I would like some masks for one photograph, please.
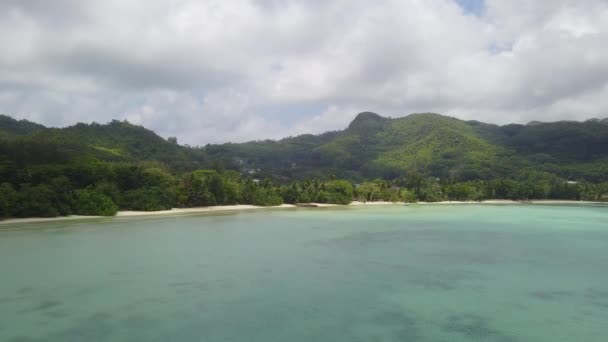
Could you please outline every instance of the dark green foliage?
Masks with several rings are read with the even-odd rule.
[[[46,127],[42,125],[25,120],[16,120],[8,116],[4,115],[0,115],[0,137],[3,133],[8,136],[25,135],[37,132],[46,129]]]
[[[0,115],[0,217],[46,217],[76,213],[111,215],[116,209],[149,210],[232,204],[276,205],[282,203],[300,203],[319,202],[344,204],[356,199],[363,201],[420,201],[510,199],[518,200],[539,199],[608,200],[608,124],[601,120],[499,126],[472,121],[464,121],[436,114],[416,114],[396,119],[385,118],[373,113],[361,113],[344,131],[238,144],[208,145],[203,148],[181,147],[173,137],[166,140],[140,126],[118,121],[107,124],[81,124],[61,129],[50,128]]]
[[[18,198],[18,194],[10,183],[2,183],[0,186],[0,218],[5,218],[7,217],[16,216]]]
[[[181,186],[182,198],[182,205],[187,207],[210,206],[217,205],[216,197],[210,188],[210,179],[216,175],[215,171],[200,170],[184,175],[182,178]]]
[[[358,200],[363,202],[372,201],[408,202],[415,202],[417,199],[414,192],[403,187],[398,186],[396,181],[394,182],[390,182],[380,179],[378,179],[371,182],[365,182],[356,186],[355,192],[355,196]]]
[[[387,119],[373,113],[360,113],[345,131],[327,133],[318,136],[306,135],[275,141],[263,141],[240,144],[209,145],[204,148],[190,148],[178,145],[174,139],[166,140],[143,128],[126,122],[114,121],[108,124],[80,124],[62,129],[49,129],[29,123],[25,129],[14,129],[18,122],[5,116],[5,129],[18,133],[0,143],[0,176],[15,179],[17,169],[37,164],[62,164],[80,158],[108,161],[129,162],[151,160],[167,165],[174,172],[207,168],[222,173],[224,169],[239,170],[256,178],[296,179],[317,178],[326,180],[331,175],[357,182],[375,178],[394,179],[406,172],[416,172],[443,179],[469,180],[507,178],[522,168],[531,167],[554,174],[562,178],[599,182],[608,181],[608,126],[600,120],[498,126],[472,121],[464,121],[436,114],[415,114],[395,119]],[[70,178],[76,187],[88,187],[86,170],[76,167],[69,171],[80,174],[82,180]],[[133,184],[132,189],[142,186]]]
[[[406,172],[415,172],[442,179],[451,178],[459,181],[484,180],[510,177],[522,168],[531,167],[568,179],[577,179],[595,182],[608,181],[608,126],[600,121],[545,123],[500,126],[471,121],[464,121],[436,114],[415,114],[395,119],[387,119],[372,113],[361,113],[346,130],[318,136],[308,135],[276,141],[267,141],[209,146],[205,149],[211,159],[222,159],[229,163],[238,159],[242,164],[239,168],[259,174],[279,175],[293,179],[319,178],[326,180],[331,175],[357,182],[375,178],[394,179]]]
[[[102,181],[94,185],[94,190],[107,196],[115,203],[121,203],[121,199],[122,197],[121,192],[117,184],[107,181]]]
[[[241,204],[242,203],[251,204],[255,203],[255,199],[257,188],[257,186],[255,182],[251,178],[247,178],[244,182],[242,187],[243,189],[241,196],[242,200]]]
[[[55,217],[60,215],[59,210],[54,205],[55,194],[50,187],[42,184],[33,186],[28,184],[26,184],[21,187],[16,201],[17,205],[14,211],[14,216],[19,217]]]
[[[74,192],[74,200],[72,208],[73,212],[78,215],[93,215],[110,216],[115,215],[118,209],[117,205],[112,200],[109,196],[91,189],[81,189]]]
[[[351,183],[347,181],[343,180],[333,180],[325,184],[325,199],[326,203],[341,204],[346,204],[350,203],[353,199],[354,192],[353,191],[353,187]]]
[[[205,151],[198,148],[190,148],[178,145],[175,141],[168,141],[160,137],[153,132],[142,127],[133,125],[127,122],[114,121],[105,125],[96,124],[79,124],[69,127],[60,129],[52,128],[28,128],[24,134],[3,134],[2,120],[0,120],[0,156],[7,155],[9,160],[15,161],[18,165],[65,162],[78,158],[93,158],[97,160],[131,162],[146,160],[152,160],[164,163],[176,170],[192,170],[209,164]],[[1,141],[4,135],[6,141]]]
[[[283,199],[281,197],[276,191],[272,189],[262,188],[258,188],[255,194],[255,199],[253,204],[261,206],[275,206],[283,204]]]
[[[412,172],[414,173],[409,173],[395,180],[395,185],[399,187],[404,188],[412,192],[416,199],[420,201],[431,202],[441,201],[446,199],[445,191],[442,190],[438,178],[426,177],[420,173]]]
[[[231,205],[240,203],[242,200],[243,186],[240,180],[236,180],[224,178],[223,183],[224,200],[224,204]]]
[[[207,181],[209,192],[213,195],[216,204],[225,204],[226,195],[224,182],[221,177],[217,174],[213,174],[209,176]]]
[[[347,130],[351,132],[355,132],[362,135],[367,136],[383,131],[390,127],[390,121],[387,119],[377,114],[369,112],[364,112],[357,115],[355,119],[351,122],[347,129]]]
[[[162,187],[156,186],[152,186],[150,187],[144,187],[127,191],[123,194],[121,204],[120,202],[120,207],[124,209],[133,210],[150,211],[167,210],[173,208],[173,200],[171,194],[165,192]]]
[[[294,183],[289,186],[283,187],[281,191],[284,203],[292,204],[299,203],[300,201],[300,189],[298,189],[298,187],[296,183]]]
[[[450,200],[463,201],[475,201],[483,199],[483,194],[479,188],[470,183],[456,183],[447,185],[444,190],[446,195]]]
[[[72,213],[71,207],[73,196],[73,187],[69,179],[65,176],[61,176],[52,179],[50,183],[50,187],[53,193],[53,205],[57,210],[59,215],[62,216],[68,215]]]
[[[529,124],[524,126],[517,126],[511,131],[512,135],[507,144],[514,148],[517,152],[529,155],[538,154],[542,154],[551,158],[551,160],[562,163],[573,162],[584,162],[600,158],[605,158],[608,151],[608,126],[595,121],[578,122],[568,121],[561,122]]]

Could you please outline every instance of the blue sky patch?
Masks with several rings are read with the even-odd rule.
[[[483,11],[484,7],[484,4],[485,0],[455,0],[463,10],[465,13],[477,15],[481,15]]]

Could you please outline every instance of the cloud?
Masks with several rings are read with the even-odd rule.
[[[416,112],[438,112],[458,117],[500,123],[540,120],[577,119],[608,115],[608,5],[604,0],[503,1],[499,0],[382,0],[373,4],[362,0],[234,0],[129,1],[113,0],[90,2],[70,0],[7,0],[0,3],[0,43],[4,48],[0,58],[0,112],[56,126],[93,121],[101,122],[124,118],[193,145],[230,141],[274,138],[303,133],[316,133],[345,127],[358,112],[367,110],[394,117]]]

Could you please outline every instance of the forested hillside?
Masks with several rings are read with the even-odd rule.
[[[448,199],[473,200],[492,198],[519,199],[569,199],[608,200],[608,121],[563,122],[500,126],[473,121],[464,121],[437,114],[414,114],[400,118],[386,118],[370,112],[359,114],[345,130],[316,135],[303,135],[275,141],[269,140],[236,144],[232,143],[195,148],[179,145],[175,138],[164,139],[150,130],[122,121],[113,121],[107,124],[79,124],[65,128],[48,128],[35,123],[0,115],[0,217],[54,216],[72,214],[96,214],[111,215],[120,209],[147,210],[240,203],[263,205],[306,202],[347,203],[354,199],[367,200],[436,201]]]
[[[7,137],[21,135],[25,135],[46,129],[46,127],[42,125],[38,124],[25,120],[16,120],[8,116],[4,115],[0,115],[0,137]]]
[[[226,164],[236,168],[260,169],[275,174],[297,179],[311,177],[327,177],[331,175],[358,181],[373,178],[394,179],[405,172],[464,181],[512,176],[524,170],[544,171],[571,180],[585,180],[593,182],[608,181],[608,125],[605,120],[593,120],[581,122],[532,123],[527,125],[510,125],[500,126],[472,121],[465,121],[437,114],[414,114],[397,119],[385,118],[373,113],[361,113],[345,130],[317,136],[302,136],[280,140],[210,146],[206,151],[211,159],[222,159]]]
[[[115,120],[107,124],[79,124],[65,128],[49,128],[26,121],[17,121],[6,116],[0,116],[0,137],[0,156],[6,161],[20,167],[51,163],[63,163],[85,158],[103,161],[120,161],[124,162],[155,161],[160,162],[175,170],[189,170],[196,169],[204,165],[206,159],[204,150],[190,148],[178,145],[176,141],[172,139],[165,140],[153,132],[142,127]]]

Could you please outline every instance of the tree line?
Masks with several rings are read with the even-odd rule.
[[[104,162],[92,160],[81,160],[70,164],[48,165],[14,169],[0,168],[0,217],[49,217],[69,215],[114,215],[119,210],[155,211],[176,208],[240,204],[267,206],[313,202],[322,203],[347,204],[354,200],[367,201],[389,201],[410,202],[423,201],[505,199],[518,200],[541,199],[596,200],[608,200],[608,183],[594,184],[582,182],[568,182],[550,174],[530,172],[516,179],[502,179],[461,182],[447,179],[438,179],[414,173],[406,174],[394,180],[375,180],[354,184],[350,181],[341,179],[295,181],[290,183],[273,181],[269,179],[254,179],[233,170],[199,170],[177,174],[171,173],[162,163],[146,162],[137,164]]]
[[[353,185],[349,182],[341,180],[299,182],[288,185],[275,183],[267,179],[258,180],[251,177],[242,177],[240,173],[235,171],[199,170],[177,174],[173,174],[161,164],[152,162],[136,164],[83,161],[66,165],[43,165],[22,169],[4,170],[0,167],[0,176],[3,181],[0,185],[0,217],[51,217],[69,215],[114,215],[119,210],[157,211],[180,207],[191,207],[242,204],[249,204],[263,206],[273,206],[285,203],[317,202],[346,204],[353,200]]]

